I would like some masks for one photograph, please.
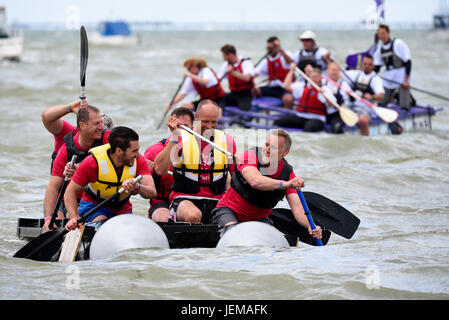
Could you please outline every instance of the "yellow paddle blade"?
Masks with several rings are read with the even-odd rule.
[[[386,108],[374,106],[373,108],[376,113],[381,119],[387,123],[391,123],[396,121],[398,117],[398,113],[394,110]]]
[[[359,120],[358,116],[352,110],[345,108],[341,107],[338,109],[341,118],[345,124],[351,127],[355,126]]]

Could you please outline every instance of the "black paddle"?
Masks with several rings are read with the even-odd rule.
[[[64,195],[69,179],[66,176],[63,181],[62,185],[59,191],[59,193],[55,207],[51,217],[52,217],[49,225],[49,229],[52,230],[53,228],[54,222],[56,219],[59,209],[59,207]],[[70,163],[70,167],[73,168],[77,158],[77,155],[73,155]]]
[[[312,192],[303,192],[311,211],[314,219],[317,224],[324,227],[337,234],[347,239],[350,239],[356,231],[360,223],[360,221],[354,214],[335,202],[319,194]]]
[[[323,230],[322,235],[322,242],[324,246],[329,239],[331,231],[345,238],[350,239],[358,228],[360,221],[358,218],[346,209],[333,201],[319,194],[312,192],[303,192],[304,197],[309,207],[313,218],[317,225],[321,226]],[[276,228],[282,232],[288,234],[298,236],[302,242],[308,243],[312,245],[317,245],[314,238],[309,235],[307,230],[296,221],[290,209],[274,208],[269,218],[272,219]]]
[[[25,258],[38,261],[50,261],[52,257],[61,247],[63,240],[63,236],[69,232],[63,226],[57,230],[44,233],[35,238],[18,251],[13,257],[18,258]],[[78,224],[84,223],[91,215],[113,200],[125,191],[123,187],[121,189],[108,198],[103,201],[77,220]],[[144,177],[141,175],[134,179],[134,183],[136,183]]]
[[[85,79],[87,66],[88,58],[88,41],[86,32],[84,26],[81,26],[80,31],[81,44],[80,61],[80,80],[81,84],[80,93],[81,105],[83,105],[86,98],[85,95]]]
[[[432,92],[417,88],[413,86],[410,86],[410,89],[423,93],[430,95],[434,97],[448,101],[449,101],[449,98]],[[396,84],[401,85],[402,83],[396,81],[391,79],[386,78],[382,76],[379,77],[386,81],[389,81]]]
[[[175,99],[182,87],[186,79],[186,76],[184,76],[176,91],[171,100],[169,106],[164,113],[160,122],[157,127],[158,131],[159,130],[168,112],[171,108]]]
[[[311,236],[306,228],[300,225],[295,219],[293,214],[290,209],[280,208],[274,208],[269,217],[274,223],[274,227],[289,237],[293,237],[298,238],[302,242],[314,246],[318,246],[316,239]],[[332,233],[321,225],[322,231],[322,240],[321,238],[322,245],[326,245]]]

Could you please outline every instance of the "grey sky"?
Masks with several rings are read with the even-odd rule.
[[[172,0],[166,1],[118,0],[0,0],[0,4],[7,6],[8,22],[25,23],[35,23],[39,22],[62,23],[72,14],[74,4],[79,10],[79,18],[81,23],[94,23],[104,19],[124,19],[130,21],[167,21],[183,23],[192,22],[240,22],[259,23],[263,22],[314,23],[357,23],[366,17],[368,9],[374,4],[374,0],[278,0],[274,1],[248,0],[227,0],[223,1],[205,0]],[[385,8],[387,22],[403,22],[430,23],[433,15],[443,7],[440,0],[386,0]]]

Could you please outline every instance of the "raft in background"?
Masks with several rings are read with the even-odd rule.
[[[225,106],[223,115],[219,120],[220,128],[224,129],[234,126],[249,128],[269,130],[271,129],[280,128],[290,131],[298,131],[303,132],[304,129],[279,127],[273,125],[274,120],[286,115],[296,115],[296,110],[283,108],[281,99],[270,97],[259,97],[252,100],[252,108],[248,111],[244,111],[235,106]],[[398,112],[398,118],[397,122],[402,126],[404,132],[419,129],[423,129],[432,130],[432,118],[437,112],[442,111],[443,107],[437,107],[418,105],[412,106],[409,111],[403,110],[397,104],[390,103],[388,107]],[[370,135],[381,135],[391,133],[388,124],[383,121],[373,112],[371,112]],[[358,128],[358,125],[354,127],[343,126],[343,130],[354,134]],[[325,124],[324,132],[331,133],[331,128],[329,124]]]

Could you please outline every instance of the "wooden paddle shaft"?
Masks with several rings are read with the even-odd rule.
[[[297,67],[294,69],[301,74],[300,75],[310,83],[316,90],[320,91],[321,89],[318,85],[307,76],[302,70]],[[322,93],[327,100],[335,107],[338,109],[339,109],[343,108],[337,103],[323,91]]]
[[[373,104],[359,96],[351,90],[347,90],[343,89],[341,85],[330,78],[324,75],[321,77],[330,82],[339,88],[344,90],[347,93],[357,100],[361,101],[362,102],[371,108],[375,107],[373,105]]]

